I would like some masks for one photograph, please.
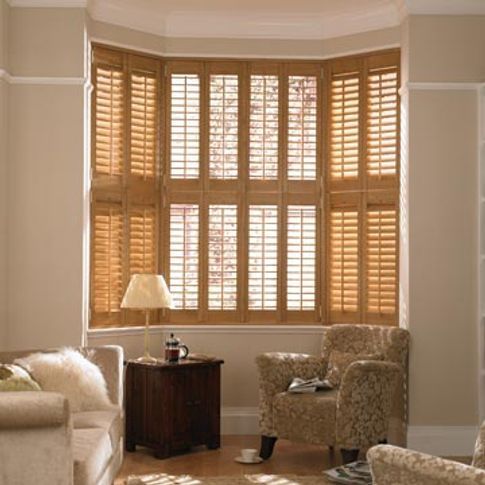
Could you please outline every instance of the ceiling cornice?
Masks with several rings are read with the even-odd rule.
[[[408,15],[485,15],[485,0],[397,0],[398,3],[404,3],[404,8]]]

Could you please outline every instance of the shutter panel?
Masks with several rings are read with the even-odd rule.
[[[287,215],[287,309],[293,311],[315,310],[316,276],[316,250],[317,246],[316,231],[316,210],[315,206],[297,205],[289,205]]]
[[[329,219],[329,259],[328,257],[330,323],[341,322],[358,322],[359,300],[359,292],[360,288],[359,281],[360,274],[359,253],[359,214],[357,206],[352,207],[331,207]]]
[[[156,72],[137,71],[131,72],[131,87],[130,136],[130,151],[131,157],[130,170],[132,175],[136,175],[145,178],[151,178],[155,177],[157,149],[157,133],[158,129],[157,116],[157,95],[159,88],[157,80]]]
[[[397,172],[398,162],[398,73],[397,66],[370,69],[367,75],[367,173],[370,179],[395,178]]]
[[[279,120],[279,84],[278,77],[274,75],[252,75],[250,82],[250,111],[249,134],[249,175],[251,179],[268,180],[276,180],[278,176],[278,142]]]
[[[171,178],[176,179],[197,179],[199,175],[200,127],[200,82],[198,74],[171,74],[170,142]]]
[[[92,309],[92,321],[98,325],[120,324],[120,306],[123,293],[123,220],[122,211],[119,205],[111,205],[99,203],[94,206],[92,221],[92,285],[91,289]]]
[[[237,306],[237,205],[210,205],[208,217],[209,230],[208,235],[208,310],[236,310]]]
[[[317,78],[314,76],[289,76],[288,81],[288,137],[287,142],[288,160],[287,167],[288,179],[293,180],[316,180],[317,136]]]
[[[194,310],[198,308],[199,302],[199,209],[198,205],[192,204],[170,204],[170,289],[173,296],[175,309],[178,310]]]
[[[108,51],[103,54],[98,51],[94,58],[95,62],[93,68],[94,74],[93,121],[94,127],[94,158],[93,162],[95,175],[123,175],[123,160],[124,154],[123,143],[124,123],[125,83],[123,69],[123,55]]]
[[[209,161],[209,172],[210,178],[221,179],[237,179],[238,175],[238,76],[230,74],[216,74],[210,76],[210,121],[209,148],[210,152]]]
[[[155,208],[137,207],[130,208],[129,223],[129,256],[130,260],[129,265],[130,275],[144,273],[156,273],[156,212]]]
[[[249,210],[249,264],[248,287],[248,310],[276,310],[277,306],[278,264],[278,210],[276,205],[250,205]]]
[[[396,319],[397,299],[398,249],[398,224],[396,207],[392,205],[368,207],[366,215],[366,259],[367,281],[367,321],[371,323],[394,323]]]
[[[330,166],[329,175],[330,183],[346,181],[357,181],[359,174],[359,103],[359,72],[341,73],[332,75],[330,90],[330,158],[329,162]]]

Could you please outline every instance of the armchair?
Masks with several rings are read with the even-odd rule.
[[[481,427],[476,443],[475,450],[471,466],[426,454],[389,445],[381,445],[373,447],[368,451],[367,456],[370,463],[374,485],[485,485],[485,437],[485,421]]]
[[[321,356],[289,353],[268,353],[258,356],[256,360],[260,379],[260,427],[262,436],[260,456],[267,460],[272,454],[275,443],[280,438],[340,448],[345,462],[356,460],[359,450],[383,442],[405,445],[406,434],[407,362],[409,335],[405,329],[378,326],[341,324],[329,328],[324,332]],[[355,361],[345,371],[339,387],[330,391],[307,394],[291,394],[286,391],[293,377],[310,378],[317,376],[322,378],[326,375],[330,353],[334,350],[359,354],[381,354],[384,361]]]

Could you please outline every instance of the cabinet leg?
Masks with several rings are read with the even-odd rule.
[[[220,448],[220,437],[218,436],[210,439],[206,444],[207,448],[211,450]]]
[[[163,447],[157,448],[155,449],[154,453],[154,457],[157,459],[165,459],[169,457],[170,455],[170,449],[166,446],[161,446]]]
[[[136,450],[136,445],[135,443],[131,441],[125,440],[125,450],[128,452],[135,452]]]
[[[358,459],[359,449],[341,449],[341,453],[343,464],[346,464],[357,460]]]

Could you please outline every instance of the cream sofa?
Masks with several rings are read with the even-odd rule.
[[[111,410],[70,413],[68,400],[60,394],[48,392],[8,392],[0,393],[0,485],[106,485],[112,483],[122,463],[123,451],[122,441],[123,429],[122,409],[123,395],[123,352],[120,346],[105,346],[79,349],[86,357],[100,367],[107,382],[110,399],[119,408]],[[0,363],[10,363],[16,358],[28,355],[31,351],[0,353]]]
[[[474,454],[471,466],[442,458],[390,445],[379,445],[372,448],[368,451],[367,455],[371,468],[374,485],[485,485],[485,422],[484,420],[476,441]]]

